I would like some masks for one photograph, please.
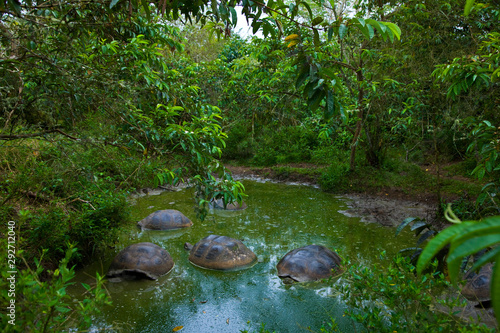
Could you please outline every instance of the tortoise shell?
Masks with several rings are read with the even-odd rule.
[[[160,276],[168,273],[174,267],[174,261],[168,252],[161,247],[155,244],[147,242],[132,244],[119,252],[112,262],[107,273],[108,278],[140,279],[145,278],[155,280]]]
[[[232,203],[227,204],[225,208],[224,205],[224,201],[221,197],[220,199],[212,200],[211,203],[212,207],[216,209],[221,209],[234,211],[235,210],[243,210],[247,208],[246,202],[242,202],[241,205],[236,201]]]
[[[194,245],[190,251],[189,259],[192,264],[204,268],[216,270],[234,270],[247,268],[257,262],[257,256],[240,241],[227,236],[209,235]]]
[[[139,227],[143,230],[164,230],[177,229],[182,228],[189,227],[194,223],[183,214],[180,211],[172,209],[165,210],[159,210],[149,215],[145,218],[141,220],[137,223]]]
[[[341,259],[336,252],[334,252],[324,246],[316,245],[309,245],[304,247],[293,250],[287,253],[277,264],[278,276],[286,283],[313,281],[322,279],[326,279],[330,277],[335,273],[340,273]]]
[[[490,290],[491,280],[493,272],[493,263],[489,263],[483,266],[482,266],[478,273],[473,272],[475,271],[470,271],[465,275],[465,279],[467,282],[463,288],[462,287],[461,293],[464,297],[470,301],[481,302],[486,302],[491,300],[491,295]]]

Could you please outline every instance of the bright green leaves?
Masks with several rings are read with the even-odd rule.
[[[439,65],[432,74],[434,76],[443,81],[450,81],[451,83],[448,89],[447,98],[455,99],[461,94],[468,91],[473,87],[477,89],[484,89],[490,87],[490,78],[491,70],[487,68],[483,68],[481,63],[474,59],[470,62],[464,59],[456,58],[451,65]]]
[[[379,22],[381,25],[381,29],[379,30],[383,31],[382,26],[383,25],[385,25],[389,30],[387,31],[387,35],[391,41],[392,42],[393,41],[393,37],[396,37],[399,41],[401,36],[401,31],[399,27],[395,24],[390,22]],[[384,39],[385,41],[386,39],[386,35],[384,32],[382,35]]]
[[[479,90],[487,89],[500,81],[500,33],[494,32],[487,35],[487,39],[482,42],[479,55],[475,56],[470,56],[453,59],[452,63],[447,65],[439,65],[432,74],[437,79],[443,82],[450,82],[451,84],[448,89],[447,97],[454,99],[462,93],[466,92],[473,88]]]
[[[97,273],[92,287],[87,284],[81,284],[87,290],[81,300],[75,300],[67,290],[72,287],[75,274],[75,266],[69,264],[78,256],[77,250],[74,245],[68,242],[65,256],[59,263],[58,267],[52,272],[46,270],[42,264],[46,259],[47,250],[41,250],[42,254],[40,259],[35,258],[31,261],[21,249],[18,253],[18,260],[23,262],[27,267],[16,272],[16,295],[23,295],[16,299],[16,308],[31,310],[15,318],[15,325],[11,325],[9,332],[59,332],[71,329],[85,331],[89,329],[92,323],[93,315],[100,312],[101,307],[112,304],[104,286],[105,280]],[[4,270],[1,277],[5,281],[10,278],[12,273]],[[68,325],[69,318],[71,318],[71,325]]]
[[[465,16],[469,15],[473,6],[475,2],[475,0],[466,0],[466,4],[464,8],[464,14]]]
[[[163,152],[172,153],[183,156],[184,166],[173,170],[166,169],[156,175],[155,179],[156,185],[166,183],[175,184],[188,181],[189,179],[195,183],[196,191],[196,196],[199,206],[196,210],[199,217],[203,219],[207,212],[206,205],[212,199],[225,198],[226,202],[241,201],[244,195],[244,187],[238,182],[234,181],[224,167],[217,159],[221,157],[227,135],[223,132],[219,122],[221,118],[221,109],[211,105],[197,105],[197,109],[189,112],[189,121],[179,121],[179,112],[184,111],[184,117],[188,116],[185,109],[179,106],[165,105],[158,105],[153,118],[138,112],[133,117],[137,119],[143,118],[142,124],[148,124],[141,129],[147,134],[150,140],[158,152],[161,148]],[[154,131],[159,135],[151,135]],[[215,179],[214,174],[220,177]]]
[[[485,175],[490,174],[495,171],[500,170],[500,144],[498,140],[500,140],[500,135],[498,129],[488,121],[485,120],[480,122],[475,123],[473,128],[470,133],[472,141],[466,150],[469,152],[480,152],[479,156],[480,158],[476,167],[471,173],[475,175],[480,179],[483,179]]]
[[[225,205],[238,202],[237,203],[241,205],[246,195],[244,194],[245,188],[242,183],[233,179],[230,173],[228,173],[224,166],[216,162],[208,166],[204,178],[200,175],[196,175],[193,179],[195,182],[196,196],[198,204],[197,210],[197,217],[203,220],[208,212],[208,205],[215,200],[222,199]]]
[[[366,39],[371,40],[375,35],[375,30],[380,34],[385,42],[388,38],[392,43],[395,37],[399,40],[401,35],[401,31],[399,27],[393,23],[387,22],[378,21],[371,19],[355,18],[351,20],[351,24],[355,27],[359,29]],[[340,37],[340,30],[339,32],[339,39]]]
[[[401,30],[396,24],[389,22],[377,21],[373,19],[354,18],[349,20],[343,21],[331,22],[327,28],[325,28],[327,35],[327,40],[330,42],[335,34],[341,42],[347,35],[349,31],[353,31],[352,28],[356,28],[363,36],[367,40],[371,40],[375,37],[377,33],[386,41],[394,42],[395,39],[400,40],[401,36]]]
[[[447,259],[448,269],[451,280],[456,283],[458,279],[460,267],[464,258],[485,249],[491,248],[480,261],[472,268],[475,269],[489,261],[496,262],[491,283],[491,291],[492,301],[496,316],[500,318],[500,281],[500,216],[494,217],[490,217],[478,222],[465,222],[453,225],[443,230],[427,244],[420,256],[417,265],[417,270],[420,274],[427,267],[438,252],[446,246],[450,245],[449,253]]]

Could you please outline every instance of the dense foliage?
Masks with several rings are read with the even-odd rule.
[[[452,207],[463,220],[485,219],[487,223],[465,222],[444,232],[465,237],[453,239],[438,235],[431,248],[439,249],[451,241],[468,247],[449,259],[455,278],[458,259],[484,247],[492,250],[479,264],[498,259],[498,222],[489,216],[500,215],[500,3],[494,0],[484,2],[451,0],[407,1],[325,1],[321,0],[219,1],[126,1],[48,2],[4,0],[0,4],[0,216],[16,222],[17,268],[26,270],[23,279],[35,279],[37,288],[26,284],[26,291],[37,294],[44,276],[63,289],[73,274],[67,263],[83,263],[114,242],[117,229],[128,219],[126,197],[130,192],[144,187],[189,182],[196,188],[197,211],[202,219],[209,200],[223,197],[226,201],[243,200],[245,188],[226,171],[222,161],[258,166],[305,164],[321,168],[317,179],[324,190],[340,192],[397,187],[436,193],[439,204],[444,205],[443,165],[458,166],[452,171],[478,187],[461,184]],[[62,324],[61,307],[51,307],[46,318],[33,317],[31,321],[45,330]],[[241,38],[231,30],[236,23],[238,6],[258,37]],[[24,301],[23,306],[46,300],[65,303],[64,297],[51,292]],[[377,319],[351,314],[370,329]],[[494,279],[498,280],[500,268],[497,264]],[[429,324],[444,327],[439,319]],[[43,255],[35,267],[29,264]],[[479,243],[486,233],[489,242]],[[435,169],[436,176],[429,175],[428,170]]]

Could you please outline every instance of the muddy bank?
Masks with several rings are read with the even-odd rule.
[[[409,217],[416,217],[424,220],[428,223],[437,224],[437,209],[436,205],[417,201],[413,201],[401,199],[385,197],[379,197],[371,195],[361,194],[348,194],[343,196],[351,200],[348,204],[350,208],[340,212],[348,216],[361,217],[361,221],[367,223],[378,223],[383,226],[394,227],[398,226],[403,220]]]

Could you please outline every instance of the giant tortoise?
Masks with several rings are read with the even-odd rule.
[[[333,274],[341,273],[341,258],[334,252],[324,246],[318,245],[308,245],[288,252],[277,264],[278,276],[286,283],[313,281],[330,278]]]
[[[212,199],[210,203],[213,208],[233,211],[242,210],[246,209],[247,207],[246,203],[242,201],[242,203],[241,204],[236,201],[232,203],[227,203],[225,207],[224,204],[224,199],[220,198],[221,199]]]
[[[493,263],[489,263],[483,266],[482,266],[478,273],[476,273],[473,271],[469,271],[464,277],[467,282],[463,288],[462,287],[461,293],[464,297],[470,301],[477,302],[481,303],[483,306],[488,304],[491,299],[490,287],[493,271]]]
[[[124,279],[128,280],[145,278],[155,280],[159,277],[169,272],[174,267],[174,261],[168,252],[158,245],[148,242],[144,242],[142,243],[132,244],[119,252],[112,262],[106,276],[109,278],[116,278],[117,281]]]
[[[168,209],[164,210],[159,210],[152,213],[145,218],[141,220],[137,223],[139,227],[143,230],[164,230],[177,229],[182,228],[189,227],[194,223],[183,214],[180,211],[172,209]]]
[[[215,270],[235,270],[247,268],[251,266],[257,262],[257,256],[240,241],[227,236],[209,235],[198,242],[194,246],[188,243],[185,243],[185,248],[190,251],[189,260],[194,265],[204,268]]]

